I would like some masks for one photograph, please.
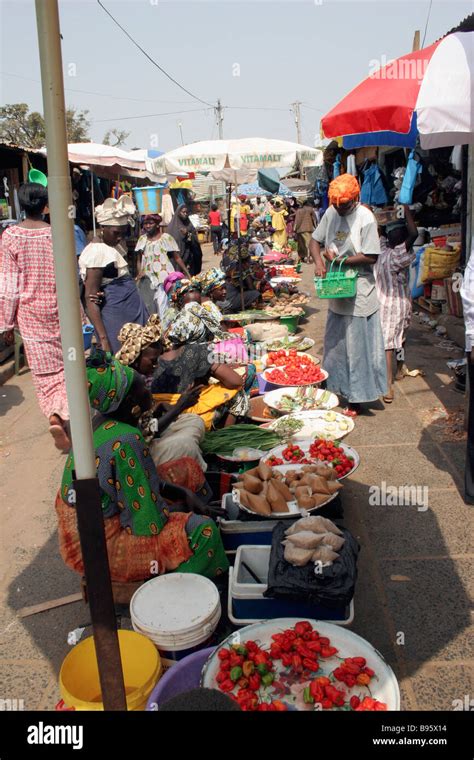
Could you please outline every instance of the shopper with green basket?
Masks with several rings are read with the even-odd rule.
[[[379,303],[376,290],[373,268],[380,251],[380,246],[376,221],[373,213],[359,202],[360,188],[356,178],[349,174],[342,174],[330,183],[329,198],[331,204],[314,233],[310,245],[310,252],[315,265],[315,280],[316,292],[319,297],[328,300],[328,313],[325,336],[323,365],[329,374],[327,388],[348,401],[343,413],[354,417],[360,412],[360,404],[375,401],[387,392],[387,374],[383,338],[379,315]],[[331,263],[327,271],[325,259]]]

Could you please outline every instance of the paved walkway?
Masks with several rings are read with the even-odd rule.
[[[361,454],[361,466],[345,485],[343,496],[346,523],[361,544],[353,630],[371,641],[392,665],[400,683],[403,710],[452,710],[454,700],[474,697],[473,671],[474,661],[470,593],[473,582],[472,511],[461,500],[465,443],[456,425],[464,405],[463,397],[454,392],[446,360],[462,356],[461,350],[447,350],[439,345],[441,341],[415,318],[408,341],[407,364],[425,371],[425,377],[407,378],[396,385],[396,399],[390,407],[375,403],[361,416],[348,440]],[[25,709],[53,709],[59,698],[57,676],[61,662],[68,651],[67,633],[90,622],[88,608],[81,602],[21,619],[16,614],[21,608],[78,592],[78,577],[64,566],[58,551],[53,503],[65,460],[52,446],[46,423],[37,405],[28,371],[0,387],[2,514],[0,565],[1,622],[0,627],[0,699],[23,699]],[[370,504],[370,488],[384,482],[389,486],[411,485],[427,489],[428,510],[411,506],[378,506]],[[313,352],[321,354],[326,312],[315,300],[302,329],[317,341]],[[305,266],[303,287],[312,292],[312,267]],[[212,266],[216,260],[208,250],[204,259]]]

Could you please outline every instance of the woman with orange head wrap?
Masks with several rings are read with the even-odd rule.
[[[349,174],[342,174],[331,182],[329,189],[330,205],[313,235],[310,245],[310,252],[314,262],[317,277],[326,277],[326,265],[324,259],[337,262],[337,269],[343,260],[342,271],[348,266],[357,273],[357,291],[354,297],[329,299],[324,351],[324,366],[329,374],[327,388],[347,400],[346,415],[355,416],[359,412],[360,404],[374,401],[387,393],[387,376],[383,338],[379,315],[379,303],[375,286],[373,267],[380,253],[380,246],[376,221],[373,213],[359,202],[360,187],[356,178]]]

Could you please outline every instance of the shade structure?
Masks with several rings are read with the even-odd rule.
[[[408,134],[412,127],[413,114],[416,114],[421,146],[427,148],[473,143],[472,78],[474,32],[457,32],[447,36],[428,47],[401,57],[374,72],[356,87],[327,114],[322,118],[321,125],[325,137],[385,131]]]
[[[343,136],[343,147],[348,150],[369,146],[385,146],[414,148],[417,142],[418,136],[417,120],[415,111],[412,118],[411,127],[409,132],[405,134],[391,131],[384,131],[364,133]]]
[[[287,141],[255,137],[230,140],[202,141],[180,147],[157,158],[146,160],[147,169],[156,174],[162,174],[179,171],[194,171],[211,172],[213,177],[231,182],[250,182],[254,180],[259,169],[297,166],[298,163],[301,167],[322,165],[322,151],[300,144]]]

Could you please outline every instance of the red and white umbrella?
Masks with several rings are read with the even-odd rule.
[[[356,87],[327,114],[322,118],[321,125],[325,137],[384,131],[390,131],[405,134],[410,131],[413,114],[416,113],[418,129],[422,148],[428,148],[473,143],[473,112],[472,77],[474,32],[458,32],[447,36],[428,47],[401,57],[374,72]]]

